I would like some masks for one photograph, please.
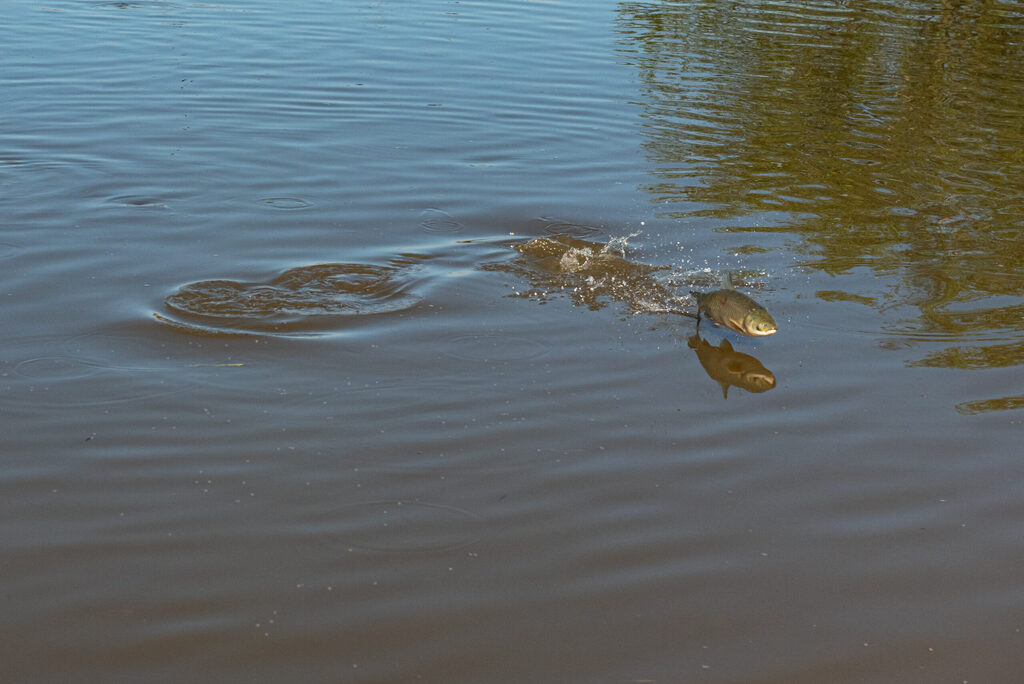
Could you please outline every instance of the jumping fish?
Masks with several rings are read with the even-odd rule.
[[[690,291],[698,303],[698,315],[703,315],[733,331],[746,336],[767,336],[777,332],[777,325],[771,315],[764,308],[749,297],[732,289],[721,289],[712,292],[704,293]]]

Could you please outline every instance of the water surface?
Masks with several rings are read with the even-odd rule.
[[[14,2],[0,21],[0,296],[6,333],[0,345],[0,575],[5,591],[0,658],[8,682],[707,682],[730,683],[1017,682],[1024,617],[1021,459],[1024,251],[1024,13],[1012,2],[725,3],[717,2],[250,2]],[[724,279],[768,308],[780,326],[775,336],[748,339],[677,313],[695,310],[689,291],[719,288]]]

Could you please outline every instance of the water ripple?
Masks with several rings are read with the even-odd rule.
[[[20,246],[8,243],[0,243],[0,260],[11,258],[17,255],[22,249]]]
[[[14,372],[25,378],[47,381],[77,379],[91,376],[103,371],[102,366],[77,358],[57,356],[48,356],[24,360],[14,366]]]
[[[424,210],[421,214],[421,226],[426,230],[430,232],[451,233],[462,231],[462,224],[445,212],[438,209],[431,208]]]
[[[124,195],[110,198],[111,202],[125,206],[132,207],[155,208],[166,208],[165,200],[155,197],[132,195]]]
[[[270,197],[261,199],[263,204],[269,207],[281,210],[300,210],[309,208],[313,206],[312,201],[297,197]]]
[[[44,356],[33,356],[15,363],[11,373],[0,374],[0,403],[19,406],[83,407],[126,403],[144,400],[181,391],[188,385],[178,377],[172,378],[154,368],[131,368],[112,365],[85,355],[72,352],[67,354],[55,353]],[[40,340],[35,343],[44,347],[53,341]]]
[[[177,319],[155,314],[157,320],[179,328],[198,333],[306,335],[334,331],[352,322],[353,318],[392,313],[410,309],[421,301],[420,295],[412,292],[414,261],[403,258],[404,263],[386,266],[355,263],[329,263],[292,268],[265,282],[244,282],[232,280],[209,280],[186,284],[165,299],[165,306]]]
[[[591,238],[602,233],[601,229],[583,224],[557,221],[549,221],[544,225],[543,230],[545,234],[554,236],[563,235],[582,239]]]
[[[481,537],[482,519],[470,511],[447,505],[422,501],[380,500],[342,506],[331,513],[328,520],[323,523],[328,529],[326,533],[355,548],[377,551],[426,552],[451,550],[467,546]]]
[[[489,333],[462,336],[451,340],[445,353],[452,357],[464,360],[486,362],[518,361],[534,359],[539,357],[546,353],[547,349],[543,344],[526,338],[498,333]]]

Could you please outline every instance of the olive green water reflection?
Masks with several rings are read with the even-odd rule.
[[[709,217],[727,222],[725,230],[794,232],[802,266],[837,276],[865,266],[878,275],[878,292],[819,292],[824,301],[855,301],[881,312],[905,309],[902,319],[880,323],[879,333],[915,341],[949,343],[948,348],[908,361],[914,365],[967,369],[1002,368],[1024,364],[1024,234],[1024,14],[1018,4],[1003,2],[871,2],[858,4],[698,1],[665,3],[624,2],[619,9],[620,53],[640,74],[645,147],[654,178],[646,189],[669,218]],[[972,403],[969,412],[1020,407],[1024,396]],[[777,218],[772,228],[750,217],[767,213]]]

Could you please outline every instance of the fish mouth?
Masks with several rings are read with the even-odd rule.
[[[767,336],[776,333],[778,329],[776,322],[763,311],[753,311],[741,321],[742,332],[749,336]]]
[[[748,390],[754,392],[763,392],[772,389],[776,386],[776,380],[773,374],[769,371],[763,372],[752,372],[747,374],[744,379]]]

